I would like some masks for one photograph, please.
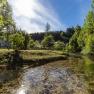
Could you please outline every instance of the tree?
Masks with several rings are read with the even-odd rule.
[[[69,41],[68,45],[67,46],[67,50],[73,52],[80,52],[81,51],[81,47],[80,49],[78,42],[78,38],[79,36],[81,31],[81,27],[80,26],[76,26],[75,30],[74,28],[75,32]]]
[[[15,26],[15,24],[12,18],[12,10],[10,6],[11,5],[9,5],[7,0],[1,0],[0,5],[0,16],[1,16],[3,20],[2,19],[3,25],[1,29],[4,29],[2,28],[6,29],[7,32],[12,31],[14,30]]]
[[[25,39],[23,35],[21,34],[23,33],[17,32],[14,34],[10,35],[10,37],[9,37],[12,48],[17,49],[23,49],[24,47],[24,41]]]
[[[5,35],[3,35],[4,41],[7,41],[5,42],[9,43],[9,38],[10,32],[16,31],[15,30],[16,27],[14,22],[12,18],[12,11],[10,5],[9,5],[7,0],[0,0],[0,31]],[[9,48],[8,46],[7,48]],[[3,32],[4,32],[5,33],[3,33]]]
[[[88,35],[87,41],[85,46],[83,50],[83,53],[86,54],[94,54],[94,34],[92,35]]]
[[[66,37],[71,38],[72,36],[75,32],[75,28],[73,27],[69,28],[67,28],[65,35]]]
[[[45,36],[44,39],[43,38],[41,45],[42,43],[43,48],[49,49],[53,47],[54,43],[54,39],[52,35],[47,35],[49,36]]]
[[[46,31],[47,33],[50,29],[50,24],[48,22],[46,25]]]
[[[35,43],[35,48],[37,49],[41,49],[41,45],[39,41],[36,40]]]
[[[63,43],[64,42],[58,41],[54,43],[54,49],[57,50],[64,50],[65,46],[65,44]]]
[[[89,11],[89,12],[85,20],[82,31],[80,35],[82,35],[82,39],[84,42],[84,46],[82,52],[83,53],[85,54],[94,53],[93,49],[94,51],[93,43],[94,45],[93,41],[94,43],[93,39],[94,33],[94,12],[93,11]],[[92,51],[93,51],[93,52],[92,53]]]
[[[91,5],[93,13],[94,11],[94,0],[92,0],[92,5]]]
[[[35,43],[33,39],[31,39],[29,40],[28,49],[34,49],[35,45]]]
[[[3,19],[4,21],[3,16],[0,15],[0,32],[1,30],[4,25],[3,21]]]
[[[25,40],[24,41],[24,50],[27,50],[28,48],[29,41],[30,39],[29,35],[24,33]]]

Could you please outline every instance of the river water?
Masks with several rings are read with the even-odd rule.
[[[21,68],[15,69],[17,70],[4,68],[0,69],[0,94],[94,94],[94,62],[93,58],[85,57],[85,56],[83,57],[70,57],[66,60],[59,61],[53,62],[40,66],[33,67],[33,68],[29,66],[25,66]]]

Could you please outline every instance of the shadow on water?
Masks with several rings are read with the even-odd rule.
[[[11,55],[10,53],[5,57],[7,58],[7,62],[5,63],[7,63],[7,67],[0,68],[0,94],[12,94],[10,92],[12,91],[10,90],[17,88],[19,86],[19,82],[21,81],[19,81],[21,74],[22,70],[23,62],[22,58],[20,56],[20,52],[17,50],[15,50]]]

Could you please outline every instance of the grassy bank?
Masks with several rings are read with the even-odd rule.
[[[10,50],[6,49],[0,49],[0,65],[5,64],[6,64],[7,60],[8,60],[8,56],[12,53],[13,53],[13,50],[11,48]]]
[[[66,57],[63,53],[62,51],[58,51],[46,50],[21,50],[19,54],[22,59],[23,64],[31,64],[35,66],[35,65],[39,65],[47,63],[53,61],[62,60],[66,58]],[[13,50],[0,49],[0,59],[1,57],[0,62],[1,66],[3,64],[7,64],[3,61],[5,61],[8,59],[4,58],[13,52]]]
[[[66,58],[66,56],[62,54],[64,53],[62,51],[58,51],[46,50],[25,50],[27,51],[22,50],[20,54],[21,54],[21,56],[23,59],[24,64],[32,64],[34,66],[42,65],[49,62],[53,61],[62,60]]]

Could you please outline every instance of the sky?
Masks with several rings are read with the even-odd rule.
[[[27,31],[29,33],[39,32],[43,32],[45,31],[45,27],[47,23],[49,23],[51,27],[51,30],[64,30],[68,27],[76,26],[77,25],[81,25],[82,27],[85,18],[87,14],[90,9],[91,4],[91,0],[8,0],[8,1],[12,8],[13,14],[13,19],[15,20],[16,24],[17,27],[22,29],[23,30]]]

